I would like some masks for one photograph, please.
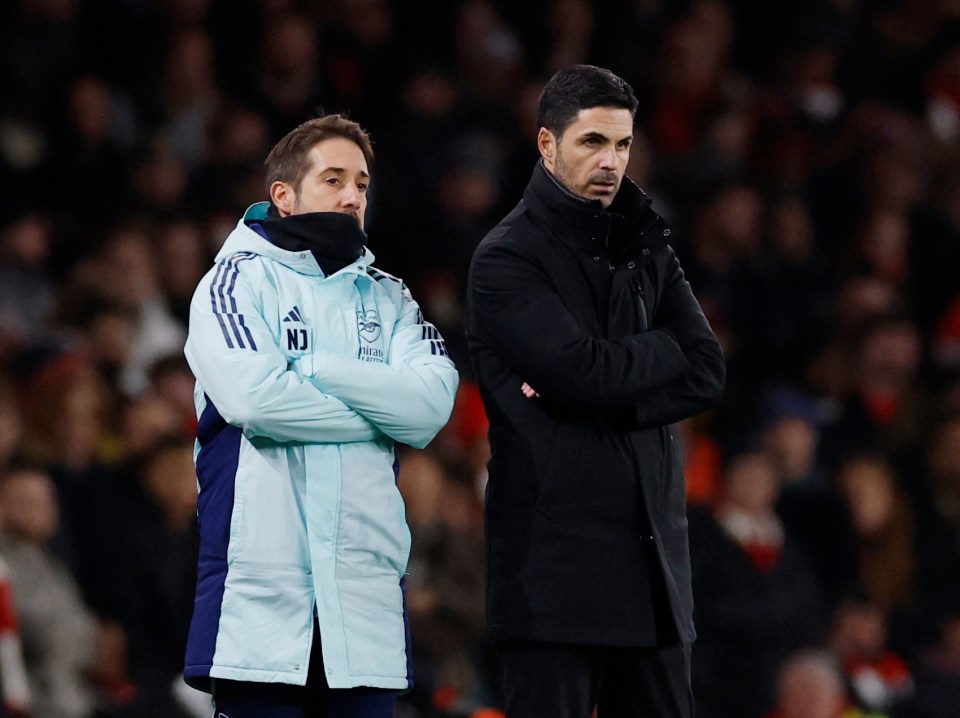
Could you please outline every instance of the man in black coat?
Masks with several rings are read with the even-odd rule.
[[[488,566],[488,635],[496,641],[503,664],[507,717],[589,718],[596,706],[600,717],[693,716],[688,647],[694,638],[689,558],[681,452],[673,423],[718,404],[726,378],[722,352],[668,242],[671,231],[644,193],[625,176],[637,103],[631,86],[606,69],[580,65],[556,73],[540,96],[538,146],[541,156],[519,205],[478,245],[470,269],[467,326],[469,347],[489,417],[491,449],[486,515]]]

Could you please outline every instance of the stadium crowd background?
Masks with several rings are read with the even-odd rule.
[[[279,136],[320,111],[345,111],[372,133],[377,154],[367,228],[378,267],[404,278],[446,338],[464,379],[453,421],[425,452],[405,452],[400,479],[415,539],[408,584],[418,686],[402,701],[406,718],[456,717],[499,706],[495,659],[483,640],[482,509],[486,425],[464,349],[461,321],[466,269],[477,240],[518,200],[535,162],[536,102],[541,85],[557,68],[582,61],[609,67],[632,83],[641,101],[630,172],[676,229],[674,245],[728,356],[729,385],[722,409],[684,424],[698,641],[694,653],[694,688],[703,718],[832,718],[831,694],[845,692],[850,715],[943,718],[960,716],[960,4],[953,0],[596,0],[419,2],[399,0],[11,0],[0,8],[0,552],[14,611],[0,610],[0,642],[19,636],[36,718],[189,717],[178,679],[192,598],[196,547],[192,379],[181,352],[191,291],[246,205],[264,198],[260,163]],[[0,656],[6,711],[23,714],[13,662]]]

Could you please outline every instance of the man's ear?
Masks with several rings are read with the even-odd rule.
[[[556,138],[553,132],[542,126],[539,130],[537,138],[537,146],[547,168],[552,170],[555,160],[557,148]]]
[[[292,215],[296,205],[296,194],[291,185],[282,181],[275,181],[270,188],[270,198],[273,204],[277,209],[281,217]]]

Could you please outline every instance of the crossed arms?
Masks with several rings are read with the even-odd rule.
[[[721,398],[726,372],[721,350],[671,248],[662,292],[651,330],[613,340],[588,335],[569,311],[544,270],[532,259],[503,246],[492,245],[476,256],[471,272],[471,331],[494,351],[525,383],[516,387],[532,400],[540,395],[551,401],[599,409],[630,409],[638,425],[669,424],[714,406]]]
[[[198,382],[226,422],[241,428],[249,436],[263,436],[280,442],[337,443],[369,441],[385,436],[422,449],[449,420],[459,379],[452,362],[424,337],[440,335],[426,331],[417,303],[404,291],[403,306],[391,339],[388,363],[366,362],[324,351],[314,352],[314,372],[303,378],[288,367],[287,358],[277,344],[258,306],[256,295],[245,272],[240,272],[231,297],[231,319],[242,326],[243,347],[236,341],[231,348],[224,340],[216,304],[208,295],[203,282],[193,300],[185,355]]]

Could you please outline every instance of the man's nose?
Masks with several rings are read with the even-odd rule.
[[[354,184],[350,183],[343,188],[340,199],[341,205],[345,207],[358,208],[361,203],[361,195],[358,187]]]
[[[617,168],[617,156],[615,150],[612,148],[605,148],[598,154],[599,166],[600,168],[606,170],[612,170]]]

